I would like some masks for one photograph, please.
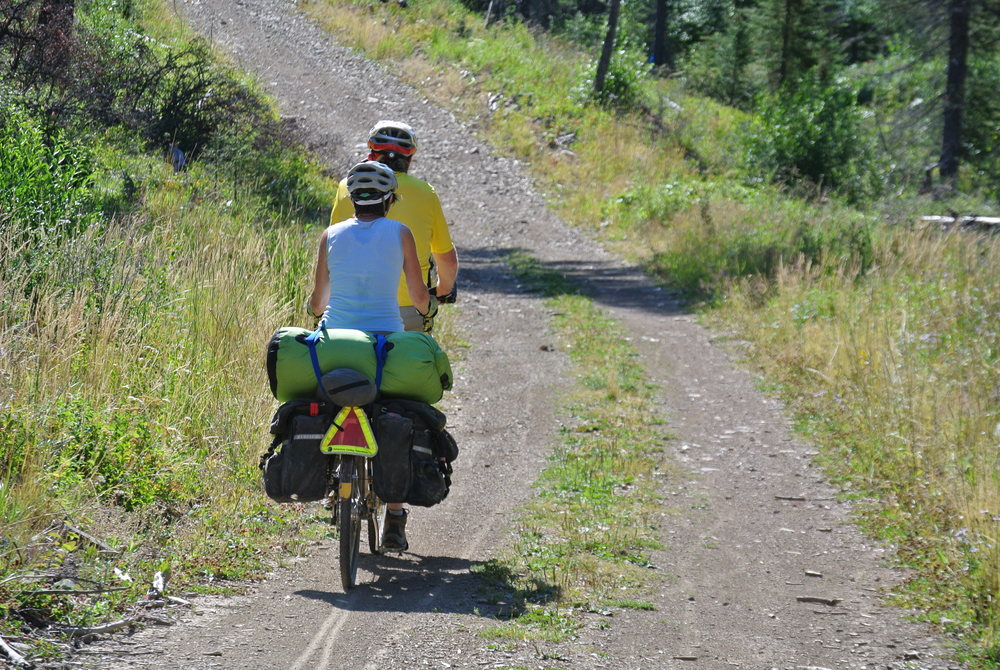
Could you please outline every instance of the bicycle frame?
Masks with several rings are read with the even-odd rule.
[[[339,560],[342,585],[346,591],[355,585],[360,544],[361,522],[366,519],[368,527],[369,550],[374,554],[382,554],[381,539],[385,516],[385,503],[378,499],[373,487],[371,458],[377,453],[377,444],[371,431],[366,414],[360,407],[344,407],[338,415],[320,446],[321,451],[337,456],[335,485],[332,487],[334,518],[339,530],[340,555]]]

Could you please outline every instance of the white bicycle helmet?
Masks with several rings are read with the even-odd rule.
[[[417,146],[416,134],[412,127],[402,122],[387,120],[381,120],[376,123],[369,132],[368,145],[373,153],[382,152],[394,152],[406,157],[410,157],[416,152]]]
[[[364,161],[351,168],[346,179],[346,186],[353,202],[360,205],[369,205],[381,203],[390,197],[394,193],[397,186],[397,180],[394,172],[388,166],[376,161]]]

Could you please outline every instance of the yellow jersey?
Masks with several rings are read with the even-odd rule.
[[[429,286],[431,254],[442,254],[451,251],[454,247],[438,196],[431,185],[406,173],[396,172],[398,200],[390,207],[387,216],[406,225],[412,232],[421,266],[421,274]],[[345,179],[340,182],[336,199],[331,214],[331,225],[350,218],[354,216],[354,208],[348,193]],[[404,277],[401,273],[398,291],[398,300],[401,307],[412,306]]]

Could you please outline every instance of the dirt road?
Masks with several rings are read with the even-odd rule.
[[[850,512],[811,464],[812,448],[791,436],[782,407],[756,390],[755,383],[671,297],[549,213],[518,163],[492,155],[460,122],[385,71],[332,41],[297,12],[293,0],[179,0],[174,4],[195,27],[253,72],[279,101],[283,115],[295,118],[320,157],[340,172],[364,154],[360,146],[371,123],[380,118],[402,118],[417,128],[421,144],[412,171],[438,187],[462,259],[459,326],[473,347],[456,366],[457,387],[444,404],[461,449],[452,496],[441,506],[412,513],[409,555],[363,562],[362,585],[345,596],[335,574],[336,548],[323,546],[276,573],[247,597],[201,599],[178,623],[100,642],[84,660],[89,668],[224,669],[430,668],[719,669],[957,669],[929,632],[880,604],[879,591],[900,577],[883,564],[890,552],[865,540],[850,523]],[[663,489],[663,550],[653,556],[663,580],[653,597],[657,610],[591,614],[578,639],[566,644],[491,643],[475,634],[492,623],[487,605],[478,601],[470,566],[506,543],[515,507],[531,494],[529,483],[556,438],[558,393],[567,384],[568,362],[547,333],[548,313],[538,297],[524,293],[497,257],[516,246],[574,278],[617,319],[640,353],[650,378],[661,386],[660,408],[674,436],[663,448],[684,475],[667,479]]]

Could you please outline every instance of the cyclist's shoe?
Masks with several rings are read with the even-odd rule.
[[[389,512],[386,513],[385,522],[382,539],[382,547],[384,551],[401,552],[408,550],[408,545],[405,534],[405,528],[408,513],[404,510],[403,514],[399,515],[395,515]]]

